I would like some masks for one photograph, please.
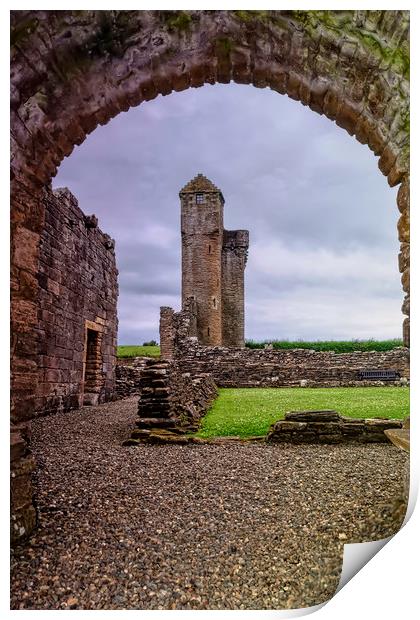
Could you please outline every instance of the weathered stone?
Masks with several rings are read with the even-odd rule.
[[[216,386],[210,375],[198,375],[191,377],[189,373],[182,373],[177,363],[166,360],[147,359],[144,368],[138,379],[140,395],[138,409],[139,417],[136,423],[137,428],[131,433],[134,439],[140,438],[149,442],[158,442],[187,443],[186,432],[197,430],[201,418],[207,411],[217,394]],[[151,388],[155,383],[155,371],[163,385],[157,389]]]
[[[149,358],[142,358],[138,357],[133,359],[129,365],[125,359],[123,364],[121,363],[117,363],[116,370],[116,375],[115,392],[118,399],[140,394],[140,383],[141,375],[145,367],[146,361]]]
[[[409,348],[410,342],[410,320],[408,317],[404,319],[403,324],[403,341],[405,346]]]
[[[122,445],[125,446],[136,446],[140,444],[142,440],[138,439],[130,438],[128,439],[123,441]]]
[[[405,451],[409,452],[410,448],[410,429],[406,429],[402,428],[403,429],[387,429],[384,431],[389,440],[395,445]]]
[[[398,238],[401,243],[410,243],[410,220],[409,211],[407,210],[402,213],[398,221],[397,227],[398,229]]]
[[[290,432],[299,431],[306,429],[307,425],[305,422],[293,421],[283,421],[281,420],[274,425],[274,429],[280,431]]]
[[[181,370],[192,375],[199,373],[210,374],[219,387],[279,387],[288,386],[299,387],[303,377],[313,387],[324,387],[382,385],[383,383],[376,380],[360,378],[360,371],[371,370],[393,370],[402,377],[409,378],[409,350],[403,347],[387,351],[378,351],[343,353],[324,351],[319,352],[305,349],[284,350],[278,349],[260,349],[217,347],[208,347],[200,345],[195,338],[189,336],[189,321],[194,319],[185,308],[182,314],[182,321],[174,332],[173,345],[173,355]]]
[[[179,424],[180,420],[179,418],[174,418],[169,420],[165,417],[166,418],[139,418],[136,422],[136,426],[144,429],[149,428],[156,428],[160,427],[165,428],[170,428],[175,427]]]
[[[199,342],[206,345],[244,346],[244,273],[249,242],[249,232],[244,230],[228,231],[223,229],[224,198],[219,188],[200,173],[180,191],[181,207],[182,267],[182,313],[175,313],[171,308],[161,307],[160,330],[161,353],[164,358],[171,359],[174,353],[175,339],[185,311],[190,311],[194,319],[190,321],[188,335],[197,337]]]
[[[391,429],[401,429],[403,424],[401,420],[397,420],[381,418],[369,419],[355,419],[342,416],[334,411],[306,411],[302,412],[289,412],[286,416],[291,414],[294,420],[301,419],[305,422],[279,420],[271,426],[266,437],[266,441],[271,442],[313,443],[332,444],[347,442],[367,443],[388,441],[384,431]],[[319,420],[323,419],[323,421],[311,421],[311,413],[314,419]]]
[[[382,430],[390,428],[401,428],[402,422],[399,420],[385,419],[374,418],[370,419],[366,419],[365,422],[366,430],[371,431],[369,430],[375,431],[379,429]]]
[[[188,438],[182,435],[169,433],[164,434],[156,432],[152,432],[148,437],[148,442],[151,443],[174,444],[184,445],[188,443]]]
[[[94,215],[85,215],[84,217],[84,221],[86,228],[90,229],[93,228],[97,228],[98,226],[98,218]],[[104,239],[104,243],[105,245],[105,241]]]
[[[329,443],[333,444],[340,443],[344,440],[344,436],[340,433],[338,433],[330,432],[332,433],[318,434],[318,439],[320,443]]]
[[[33,502],[32,474],[35,468],[35,463],[29,449],[29,427],[21,424],[11,427],[10,473],[11,503],[11,540],[12,544],[22,541],[29,535],[35,526],[37,517]]]
[[[332,410],[316,410],[312,411],[293,411],[285,413],[285,420],[293,420],[305,422],[338,422],[340,419],[340,415],[336,411]]]
[[[80,210],[76,199],[66,187],[52,191],[44,190],[42,203],[45,209],[45,223],[41,238],[38,280],[40,284],[39,302],[44,309],[38,324],[38,349],[43,354],[38,361],[38,388],[40,397],[36,413],[51,413],[57,411],[66,411],[79,406],[81,401],[86,405],[94,405],[111,399],[114,395],[116,354],[115,347],[117,324],[117,274],[114,251],[104,246],[104,235],[95,222],[87,224],[88,219]],[[59,295],[51,294],[51,281],[60,289]]]

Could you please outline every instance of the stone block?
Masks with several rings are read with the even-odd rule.
[[[285,419],[290,420],[306,422],[338,422],[340,419],[340,414],[333,410],[315,410],[313,411],[293,411],[285,413]]]

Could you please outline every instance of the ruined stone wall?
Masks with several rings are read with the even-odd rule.
[[[113,240],[97,228],[97,219],[93,216],[85,216],[78,206],[76,198],[65,188],[52,191],[50,187],[43,189],[40,207],[45,213],[39,246],[39,259],[36,265],[36,280],[38,288],[36,323],[36,338],[24,361],[14,369],[13,383],[19,387],[14,395],[24,406],[15,407],[12,413],[11,442],[11,542],[16,543],[26,538],[35,525],[36,520],[31,475],[35,466],[29,450],[29,431],[25,422],[36,416],[60,412],[111,399],[114,395],[117,327],[117,274]],[[19,372],[29,367],[33,372],[23,381]],[[31,250],[24,243],[21,248],[22,257]],[[14,354],[16,346],[14,341],[11,348]]]
[[[41,236],[38,278],[39,286],[38,343],[38,383],[32,387],[36,395],[33,415],[46,414],[80,407],[84,401],[83,394],[89,392],[91,402],[102,402],[113,397],[115,382],[117,320],[116,307],[118,294],[116,265],[113,240],[99,229],[95,216],[85,216],[78,206],[76,198],[66,189],[59,189],[53,192],[49,189],[44,191],[45,223]]]
[[[179,364],[175,361],[148,359],[141,374],[139,382],[140,395],[138,409],[139,418],[136,423],[136,429],[124,444],[133,445],[142,441],[152,441],[160,442],[186,432],[197,430],[200,421],[217,395],[216,385],[210,375],[196,373],[192,376],[188,373],[183,373]]]
[[[171,307],[160,307],[160,350],[161,358],[170,360],[174,358],[180,345],[185,339],[194,338],[197,340],[198,329],[197,322],[197,317],[198,313],[197,302],[194,298],[188,298],[183,304],[183,309],[179,312],[175,312]]]
[[[301,102],[317,113],[323,114],[371,149],[378,159],[378,166],[392,187],[401,184],[398,195],[398,207],[401,213],[398,225],[401,254],[400,266],[404,293],[404,342],[408,344],[410,299],[409,292],[409,12],[388,10],[310,11],[70,11],[19,10],[11,12],[11,216],[12,420],[34,416],[36,401],[33,386],[38,383],[39,302],[38,268],[41,236],[44,223],[43,189],[55,174],[61,161],[99,125],[105,124],[120,112],[159,96],[206,84],[237,82],[263,88],[267,87]]]
[[[377,418],[356,418],[346,417],[333,410],[326,410],[322,411],[306,411],[286,412],[284,420],[277,421],[270,427],[266,441],[276,443],[317,443],[322,444],[355,443],[388,443],[389,440],[384,431],[392,429],[400,429],[404,425],[401,420]]]
[[[220,347],[204,347],[199,345],[195,339],[184,339],[177,348],[176,357],[183,371],[193,373],[210,373],[219,387],[268,387],[299,386],[303,380],[306,386],[356,386],[380,384],[380,382],[360,381],[358,375],[360,370],[397,370],[403,378],[409,378],[409,350],[403,347],[384,352],[355,352],[349,353],[317,352],[303,349],[281,350],[236,349]]]
[[[137,357],[124,364],[118,362],[116,368],[116,376],[115,395],[117,399],[120,399],[140,394],[140,378],[143,371],[149,358],[141,357]]]
[[[223,239],[223,203],[217,193],[203,193],[205,204],[196,204],[196,194],[181,194],[182,272],[182,300],[183,304],[189,297],[195,297],[198,309],[197,320],[198,338],[203,344],[210,345],[220,344],[222,340],[221,265],[221,254]]]
[[[32,474],[35,469],[35,463],[29,448],[30,432],[29,425],[24,423],[19,425],[12,425],[10,435],[10,456],[11,466],[10,470],[11,484],[11,543],[14,544],[26,538],[34,528],[36,523],[36,512],[33,502]]]
[[[175,313],[173,309],[169,307],[161,307],[160,310],[159,336],[160,340],[160,353],[162,358],[167,359],[173,359],[175,353],[174,349],[175,345],[176,332],[175,321]]]
[[[244,326],[244,274],[247,257],[247,252],[249,244],[249,232],[245,230],[228,231],[224,230],[222,254],[222,344],[226,347],[243,347],[245,343]]]

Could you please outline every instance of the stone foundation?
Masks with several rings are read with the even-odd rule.
[[[137,429],[132,432],[131,439],[126,441],[124,445],[134,445],[143,441],[153,442],[162,439],[166,435],[181,434],[197,430],[201,419],[208,410],[217,395],[217,389],[215,383],[209,375],[197,375],[193,377],[181,372],[177,363],[166,360],[148,360],[140,378],[140,395],[138,411],[139,418],[136,423]]]
[[[402,420],[392,420],[380,418],[370,419],[361,419],[345,417],[334,411],[301,411],[285,413],[285,420],[279,420],[271,426],[267,436],[267,442],[276,443],[335,443],[333,444],[354,442],[358,443],[389,442],[384,430],[402,428]]]

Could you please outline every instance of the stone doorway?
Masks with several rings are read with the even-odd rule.
[[[83,378],[83,406],[97,405],[99,401],[100,393],[104,383],[102,369],[103,364],[101,351],[102,333],[95,327],[90,324],[86,327],[85,348],[84,375]]]

